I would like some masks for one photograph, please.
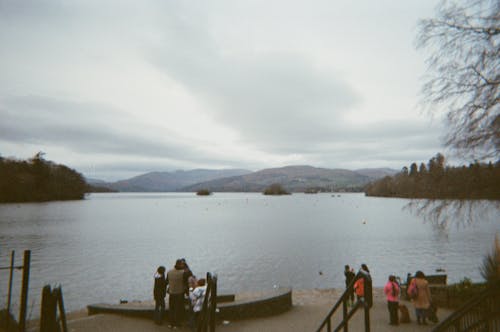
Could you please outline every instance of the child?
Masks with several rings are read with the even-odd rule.
[[[206,291],[206,280],[202,278],[197,281],[197,287],[189,293],[189,297],[191,301],[193,313],[194,329],[196,330],[199,324],[200,317],[200,313],[202,309]]]

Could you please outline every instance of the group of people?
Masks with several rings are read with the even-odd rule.
[[[436,322],[435,313],[431,313],[431,295],[429,286],[424,274],[422,271],[417,271],[413,278],[407,277],[407,292],[409,297],[412,301],[415,308],[417,323],[427,325],[427,317]],[[368,268],[366,264],[362,264],[357,275],[349,265],[345,265],[345,269],[344,273],[345,277],[346,288],[353,286],[353,291],[349,293],[349,301],[354,304],[354,294],[356,294],[357,300],[364,305],[371,308],[373,304],[372,279]],[[401,287],[396,276],[390,275],[387,282],[384,287],[384,293],[386,297],[388,308],[390,325],[399,325],[399,308],[400,310],[399,300],[401,292]]]
[[[354,294],[356,294],[357,300],[363,303],[371,308],[373,304],[372,279],[368,268],[366,264],[361,264],[361,267],[357,275],[354,271],[349,265],[345,265],[345,269],[344,274],[346,278],[346,288],[350,286],[354,281],[353,287],[353,291],[349,293],[349,299],[351,304],[354,304]]]
[[[169,328],[178,328],[188,317],[190,322],[191,327],[195,330],[199,322],[206,291],[206,279],[201,279],[197,280],[187,264],[185,259],[181,258],[176,260],[174,267],[167,272],[165,266],[159,266],[154,276],[154,288],[153,292],[155,303],[154,319],[155,323],[161,325],[165,314],[165,299],[168,292],[169,314]]]
[[[196,330],[199,322],[206,291],[206,279],[197,280],[184,259],[177,259],[173,268],[166,272],[165,266],[159,266],[154,276],[154,289],[153,293],[155,302],[154,321],[158,324],[162,324],[165,311],[165,299],[168,292],[169,295],[169,327],[176,328],[188,317],[185,313],[189,313],[191,327]],[[354,294],[358,302],[369,308],[373,305],[372,279],[367,264],[362,264],[357,274],[349,265],[345,265],[345,277],[346,289],[352,286],[352,290],[348,295],[348,302],[354,305]],[[431,305],[431,295],[428,283],[422,271],[417,271],[414,277],[408,276],[407,281],[407,292],[414,305],[418,324],[426,325]],[[389,314],[390,325],[399,325],[399,300],[401,292],[400,284],[394,275],[390,275],[384,287],[384,292],[387,302]]]

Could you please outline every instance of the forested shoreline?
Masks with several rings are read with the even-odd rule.
[[[429,160],[428,164],[421,163],[418,167],[416,163],[412,163],[409,168],[405,166],[401,172],[391,177],[386,177],[382,179],[371,183],[365,187],[366,196],[437,199],[477,199],[500,200],[500,160],[494,164],[490,162],[486,164],[477,162],[472,163],[468,166],[455,167],[445,166],[445,159],[443,155],[439,153],[436,156]]]
[[[4,158],[0,157],[0,202],[38,202],[60,200],[76,200],[83,199],[87,190],[88,192],[88,186],[82,175],[74,170],[62,165],[57,164],[43,159],[43,153],[37,153],[32,159],[26,160],[17,160]]]

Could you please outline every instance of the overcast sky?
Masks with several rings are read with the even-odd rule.
[[[39,151],[46,152],[45,158],[71,167],[89,177],[114,181],[147,172],[199,168],[243,168],[252,170],[289,165],[308,165],[331,168],[402,167],[414,162],[426,161],[442,150],[442,120],[420,111],[418,103],[425,67],[426,52],[414,48],[418,19],[433,17],[438,0],[344,0],[306,1],[230,0],[122,1],[0,0],[0,155],[4,157],[29,158]]]

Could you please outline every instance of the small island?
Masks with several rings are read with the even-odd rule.
[[[206,196],[211,195],[211,192],[207,189],[202,189],[198,190],[196,194],[199,196]]]
[[[272,184],[264,190],[263,194],[266,195],[290,195],[290,193],[285,190],[280,184],[276,183]]]

